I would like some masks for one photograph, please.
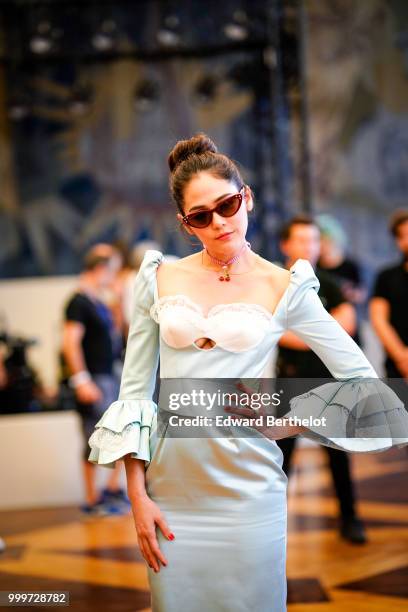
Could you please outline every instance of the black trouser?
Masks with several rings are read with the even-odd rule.
[[[347,519],[355,516],[355,501],[353,484],[351,478],[349,458],[346,452],[328,447],[323,446],[324,450],[328,453],[329,465],[331,471],[336,494],[339,502],[341,517]],[[277,445],[281,448],[284,457],[283,468],[285,474],[289,477],[292,454],[296,444],[296,437],[285,438],[277,441]]]
[[[385,363],[386,376],[389,378],[402,378],[402,375],[400,371],[392,360],[388,358]]]

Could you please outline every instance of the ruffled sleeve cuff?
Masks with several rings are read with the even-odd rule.
[[[386,450],[394,446],[403,446],[408,444],[408,413],[404,405],[394,391],[379,379],[353,380],[330,382],[291,399],[290,404],[291,410],[287,416],[298,417],[307,429],[302,435],[324,445],[351,452],[372,452]]]
[[[91,450],[89,461],[95,464],[103,465],[113,469],[117,460],[129,454],[136,459],[144,460],[147,466],[150,461],[150,432],[156,418],[157,406],[151,399],[127,399],[116,401],[109,407],[95,426],[95,430],[89,440]]]

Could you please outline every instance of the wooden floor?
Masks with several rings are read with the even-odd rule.
[[[337,532],[337,505],[332,493],[330,475],[325,465],[326,455],[321,449],[308,448],[297,451],[289,492],[288,590],[288,612],[408,612],[408,453],[406,449],[377,454],[353,455],[352,461],[359,502],[358,507],[367,527],[369,542],[361,547],[341,541]],[[77,612],[148,612],[150,608],[146,569],[136,546],[135,530],[130,516],[83,520],[76,507],[0,513],[0,532],[7,544],[7,550],[0,555],[0,590],[70,590],[71,610]]]

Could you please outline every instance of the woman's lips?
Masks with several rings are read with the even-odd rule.
[[[225,233],[218,237],[216,238],[219,240],[224,240],[231,236],[234,233],[232,232],[227,232],[229,233]]]

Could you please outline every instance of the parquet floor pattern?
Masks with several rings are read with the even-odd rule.
[[[337,503],[331,487],[330,474],[325,464],[325,454],[318,448],[297,449],[289,489],[288,587],[288,612],[408,612],[408,449],[393,450],[383,453],[352,456],[353,472],[358,494],[358,507],[367,529],[369,542],[361,547],[340,540],[337,530]],[[62,590],[70,592],[71,611],[79,612],[150,612],[150,598],[145,566],[137,547],[136,535],[131,516],[83,519],[77,508],[47,509],[0,512],[0,533],[8,546],[0,556],[0,590]],[[47,611],[51,608],[35,606],[37,610]]]

